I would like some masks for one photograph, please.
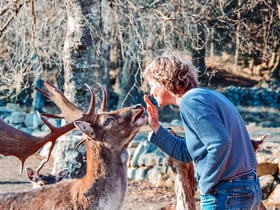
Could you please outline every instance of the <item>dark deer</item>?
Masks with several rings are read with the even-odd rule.
[[[45,175],[41,174],[38,174],[35,169],[34,171],[32,168],[27,167],[26,169],[26,173],[29,180],[32,184],[32,187],[33,189],[42,187],[46,185],[49,185],[57,183],[63,180],[68,174],[68,169],[64,169],[60,171],[56,174],[55,175],[49,174],[49,173]]]
[[[176,201],[168,204],[167,206],[161,208],[160,210],[195,210],[196,208],[195,192],[196,182],[194,172],[194,166],[192,162],[188,163],[184,163],[173,158],[167,155],[166,154],[167,162],[173,173],[174,177],[174,184],[176,197]],[[169,132],[174,135],[179,136],[170,128],[168,128]]]
[[[120,109],[110,112],[105,112],[106,102],[106,97],[99,112],[92,114],[92,110],[95,110],[95,96],[92,90],[92,100],[90,111],[90,119],[84,114],[80,115],[82,112],[78,110],[76,106],[69,101],[61,94],[56,98],[51,98],[58,106],[62,111],[64,117],[73,112],[73,116],[67,119],[70,122],[77,119],[82,119],[74,122],[75,126],[84,133],[84,137],[81,142],[85,142],[86,146],[87,167],[86,174],[83,178],[79,179],[65,180],[56,184],[25,192],[11,194],[9,193],[0,195],[0,209],[64,209],[102,209],[107,210],[120,209],[125,195],[127,184],[127,158],[128,160],[127,146],[147,120],[144,114],[144,107],[141,105],[137,105]],[[53,94],[42,93],[47,96],[53,96]],[[52,114],[47,116],[55,117]]]

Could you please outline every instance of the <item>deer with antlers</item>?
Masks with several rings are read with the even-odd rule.
[[[147,120],[144,114],[144,107],[141,105],[136,105],[109,112],[105,111],[107,96],[105,89],[101,86],[104,96],[100,111],[95,112],[95,95],[90,87],[91,95],[91,104],[88,113],[83,113],[58,90],[48,83],[45,84],[50,93],[38,90],[44,95],[50,98],[62,111],[62,116],[70,123],[60,128],[55,128],[49,124],[45,117],[58,117],[58,116],[44,114],[41,118],[50,128],[52,132],[47,137],[43,138],[35,137],[28,141],[28,146],[32,147],[32,152],[26,149],[31,155],[38,150],[39,146],[33,146],[37,144],[41,145],[49,141],[55,144],[55,139],[59,136],[69,131],[75,127],[81,130],[84,136],[80,143],[86,143],[86,148],[87,167],[85,176],[80,179],[65,180],[54,185],[50,185],[30,191],[11,194],[9,193],[0,195],[0,209],[85,209],[120,209],[125,195],[127,183],[127,158],[128,160],[127,146]],[[29,156],[21,155],[19,151],[15,150],[11,151],[5,150],[5,154],[16,155],[22,162]],[[20,145],[22,143],[19,136],[12,136],[12,140]],[[4,142],[8,141],[9,134],[5,132],[6,138]],[[4,150],[0,150],[2,154]]]

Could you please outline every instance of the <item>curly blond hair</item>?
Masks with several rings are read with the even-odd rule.
[[[187,91],[192,88],[198,87],[197,70],[193,65],[186,60],[183,60],[180,56],[173,54],[165,54],[154,59],[151,64],[147,66],[143,73],[143,78],[155,81],[164,86],[175,95],[183,95]]]

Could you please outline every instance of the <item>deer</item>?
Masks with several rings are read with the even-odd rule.
[[[47,185],[43,187],[24,192],[0,194],[0,209],[18,209],[22,210],[34,208],[39,209],[97,209],[112,210],[121,208],[124,198],[127,186],[127,166],[128,154],[127,149],[128,145],[139,131],[142,126],[147,122],[147,118],[144,113],[145,107],[140,104],[122,108],[108,112],[105,111],[106,106],[107,96],[105,89],[101,88],[105,96],[101,105],[101,109],[95,112],[95,95],[90,87],[91,95],[91,103],[88,113],[83,113],[58,90],[50,87],[51,93],[47,93],[39,89],[42,94],[48,97],[61,109],[63,117],[72,122],[60,128],[63,129],[67,126],[67,131],[73,129],[73,126],[82,132],[83,136],[77,147],[84,143],[86,146],[86,173],[81,179],[68,179],[52,185]],[[49,114],[45,114],[42,118],[45,123],[50,124],[44,117],[58,117],[60,116]],[[59,134],[65,133],[60,130]]]
[[[196,182],[194,172],[194,166],[192,162],[188,163],[184,163],[173,158],[167,155],[167,162],[173,173],[174,177],[174,183],[175,189],[176,201],[168,204],[160,209],[161,210],[196,210],[195,188]],[[269,135],[270,134],[265,134],[257,138],[251,138],[251,142],[255,152],[260,149],[260,148]],[[258,210],[264,210],[266,209],[262,202],[258,205]],[[175,131],[171,128],[167,128],[170,133],[174,135],[178,136]]]
[[[174,177],[174,185],[175,189],[176,201],[172,202],[165,206],[160,209],[161,210],[196,210],[196,208],[195,191],[196,181],[194,173],[194,166],[193,162],[187,163],[182,162],[166,154],[166,157],[168,165],[171,169],[173,173]],[[175,131],[171,128],[167,128],[169,132],[173,135],[174,135],[178,136]]]
[[[46,175],[40,174],[37,173],[37,171],[29,167],[26,168],[26,173],[27,177],[31,183],[33,189],[42,187],[46,185],[49,185],[57,183],[61,181],[68,175],[68,171],[69,171],[67,168],[63,169],[56,174],[55,175],[47,173]]]

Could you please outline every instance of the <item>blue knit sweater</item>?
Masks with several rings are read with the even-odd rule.
[[[257,163],[256,158],[247,129],[236,107],[222,94],[209,89],[200,88],[196,88],[188,91],[182,98],[180,104],[180,112],[183,125],[185,132],[185,138],[176,137],[170,134],[167,130],[162,127],[155,133],[151,137],[150,141],[169,155],[181,161],[186,162],[193,161],[195,165],[196,177],[199,182],[199,186],[201,194],[207,194],[211,193],[219,181],[233,178],[246,173],[256,168]]]

